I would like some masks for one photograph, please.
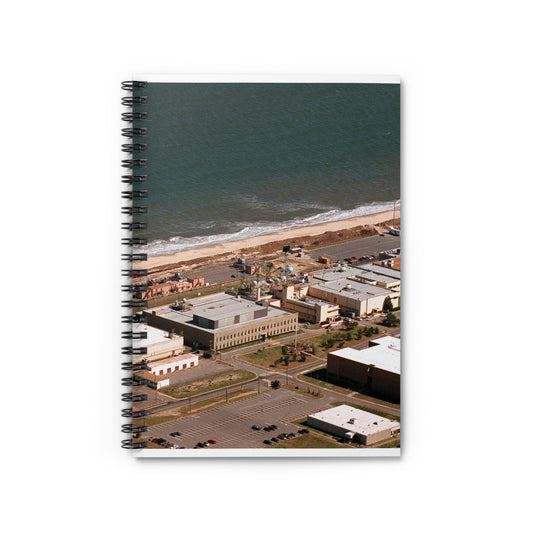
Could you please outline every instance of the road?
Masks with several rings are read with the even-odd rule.
[[[359,257],[366,255],[373,255],[378,256],[380,252],[400,247],[400,237],[387,234],[368,237],[344,243],[329,246],[313,250],[309,253],[313,257],[318,257],[323,255],[328,257],[334,261],[354,256]]]
[[[229,362],[236,368],[253,372],[259,376],[247,383],[233,385],[228,387],[207,392],[187,398],[177,400],[166,397],[167,404],[162,406],[147,407],[151,414],[162,413],[169,410],[195,402],[224,395],[226,391],[231,392],[244,388],[260,389],[264,387],[257,382],[267,379],[271,381],[277,379],[283,383],[309,386],[312,390],[321,391],[329,401],[349,401],[362,407],[374,408],[389,414],[399,415],[400,409],[384,406],[378,402],[374,402],[364,399],[358,398],[357,392],[346,395],[298,380],[297,375],[324,366],[326,359],[312,357],[310,362],[288,370],[268,370],[237,358],[235,356],[256,350],[260,347],[270,347],[270,343],[263,343],[230,351],[222,355],[222,360]],[[298,339],[308,338],[323,332],[322,330],[310,330],[298,335]],[[399,328],[382,328],[386,334],[394,335],[399,333]],[[287,343],[296,337],[284,337],[281,342]],[[363,341],[355,346],[362,347],[368,341]]]
[[[233,279],[232,274],[235,278],[239,278],[240,274],[239,271],[227,264],[223,265],[216,265],[197,269],[190,271],[185,270],[180,272],[183,276],[200,276],[204,277],[206,282],[212,284],[224,283]]]

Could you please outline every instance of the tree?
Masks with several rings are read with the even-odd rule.
[[[387,317],[383,320],[382,324],[388,327],[395,327],[399,325],[400,323],[400,319],[393,314],[392,312],[388,312]]]
[[[288,349],[286,345],[283,345],[281,349],[282,356],[283,355],[287,355],[288,353]]]
[[[279,380],[275,380],[271,383],[271,387],[274,389],[279,389],[281,385]]]
[[[385,313],[391,312],[393,309],[394,308],[390,297],[388,295],[384,300],[382,310]]]
[[[312,346],[312,351],[313,355],[317,355],[317,349],[315,345],[313,343]]]

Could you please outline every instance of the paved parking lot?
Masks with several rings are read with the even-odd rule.
[[[205,359],[200,356],[199,359],[199,365],[193,368],[188,368],[184,370],[174,372],[168,375],[171,386],[187,383],[194,381],[199,380],[229,371],[233,368],[229,365],[214,359]]]
[[[162,437],[173,443],[186,448],[193,448],[197,443],[213,439],[218,442],[212,448],[253,448],[268,447],[262,441],[281,433],[295,432],[299,427],[289,423],[289,422],[330,406],[326,398],[316,399],[282,389],[279,390],[270,390],[258,396],[223,405],[199,414],[191,415],[149,428],[147,437]],[[271,424],[276,424],[278,429],[270,432],[253,430],[251,426],[258,423],[261,427]],[[169,432],[179,431],[183,434],[179,437],[170,437]]]

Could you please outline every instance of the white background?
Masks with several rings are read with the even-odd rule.
[[[3,82],[1,87],[2,195],[2,479],[4,488],[2,520],[9,531],[220,531],[307,531],[356,529],[378,531],[520,531],[529,521],[531,422],[531,219],[528,215],[532,174],[531,19],[523,2],[315,2],[129,2],[12,2],[3,8],[1,33]],[[135,460],[119,447],[120,309],[120,188],[119,84],[133,73],[399,74],[402,80],[403,112],[402,270],[403,372],[402,460]]]

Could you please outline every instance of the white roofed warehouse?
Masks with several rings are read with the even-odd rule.
[[[327,375],[341,382],[347,382],[363,388],[367,391],[396,403],[400,403],[400,339],[390,336],[386,336],[369,341],[369,347],[362,350],[357,350],[353,348],[344,348],[328,353],[327,364]]]
[[[330,433],[336,436],[349,439],[354,442],[367,446],[380,442],[393,437],[397,437],[400,433],[400,423],[344,404],[313,414],[307,416],[307,425],[314,428]]]

